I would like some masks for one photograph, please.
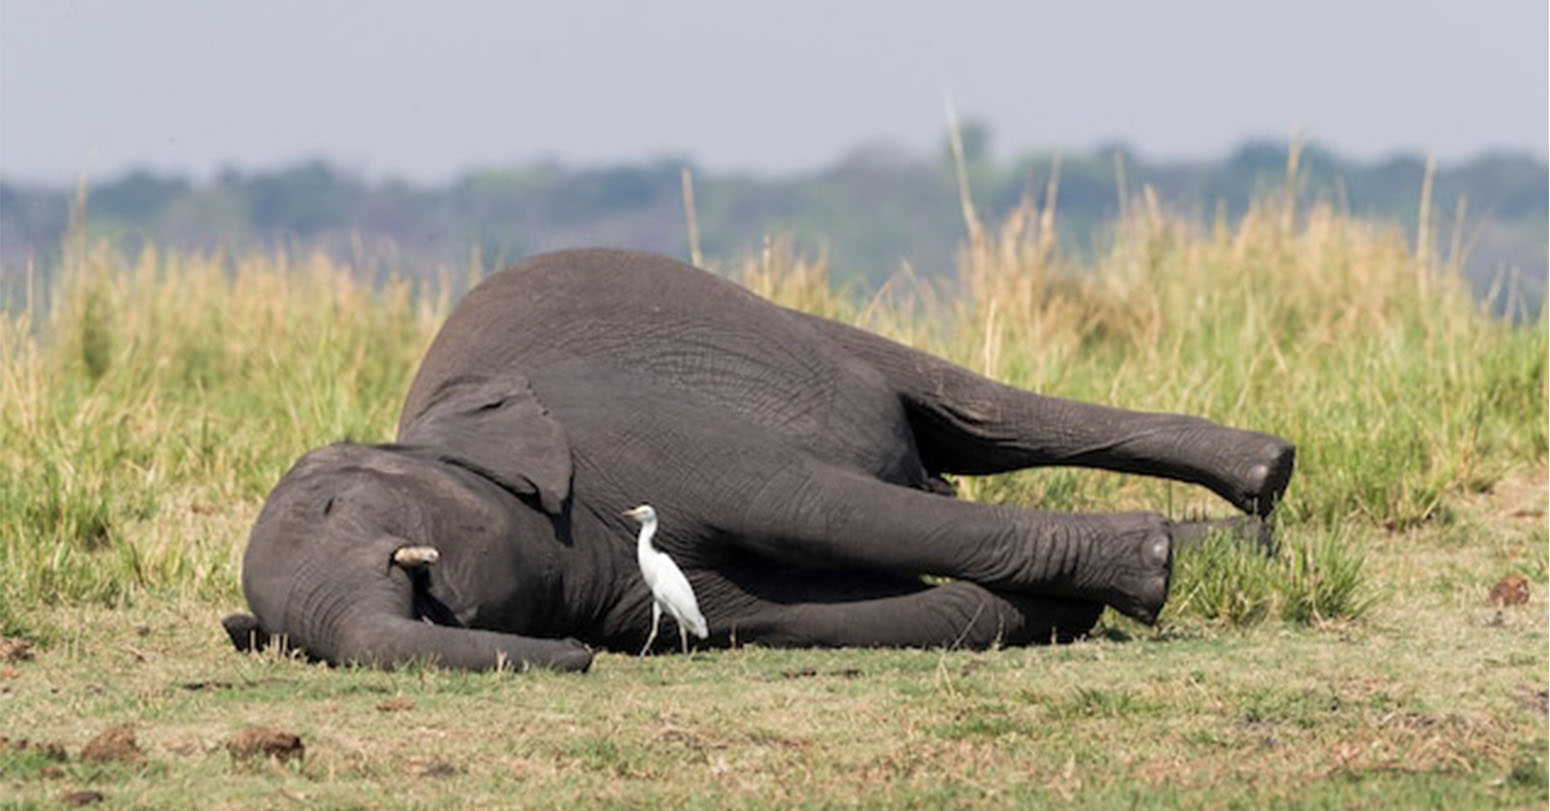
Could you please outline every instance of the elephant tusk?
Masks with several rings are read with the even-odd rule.
[[[408,569],[416,568],[436,563],[439,559],[439,553],[435,548],[426,546],[407,546],[396,549],[392,556],[392,562],[401,567]]]

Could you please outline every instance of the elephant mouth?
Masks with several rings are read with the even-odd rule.
[[[406,570],[412,587],[411,610],[413,618],[432,624],[455,627],[463,627],[464,623],[460,621],[454,610],[433,593],[431,572],[428,568],[421,568]]]
[[[398,568],[404,572],[411,584],[411,614],[413,618],[432,624],[459,627],[463,625],[456,616],[455,612],[433,593],[432,572],[440,558],[439,550],[429,546],[402,545],[395,548],[389,559],[388,569]]]

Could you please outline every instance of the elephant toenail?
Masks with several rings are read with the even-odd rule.
[[[1160,567],[1165,567],[1168,563],[1171,541],[1169,535],[1165,532],[1158,532],[1148,537],[1143,544],[1142,555],[1144,563],[1149,566]]]

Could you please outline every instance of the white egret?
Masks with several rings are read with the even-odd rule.
[[[664,610],[677,621],[683,650],[687,654],[687,633],[692,632],[699,639],[708,638],[708,627],[699,609],[690,583],[675,562],[665,553],[655,550],[650,543],[658,524],[656,513],[650,505],[644,504],[623,513],[641,523],[637,546],[637,555],[642,574],[653,596],[653,613],[652,628],[641,654],[645,655],[657,636],[661,616]]]

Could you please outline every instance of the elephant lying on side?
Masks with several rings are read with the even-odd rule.
[[[1066,640],[1089,631],[1105,604],[1144,622],[1153,622],[1168,596],[1174,525],[1153,513],[1066,514],[958,501],[940,476],[1073,464],[1204,484],[1243,511],[1265,516],[1278,502],[1292,473],[1294,448],[1283,440],[1180,415],[1136,413],[1026,393],[863,331],[772,305],[728,281],[666,258],[627,251],[585,250],[541,255],[486,280],[464,298],[436,337],[409,392],[394,444],[335,444],[307,453],[277,484],[255,524],[243,562],[243,589],[253,612],[225,618],[234,643],[245,649],[278,634],[317,659],[389,665],[418,657],[461,669],[527,665],[586,670],[593,647],[638,650],[650,628],[651,598],[635,560],[635,526],[621,511],[648,502],[661,518],[656,546],[671,555],[692,582],[714,646],[980,646]],[[432,546],[440,558],[427,566],[394,565],[396,550]],[[657,647],[677,645],[671,628]],[[953,579],[929,586],[925,574]]]

